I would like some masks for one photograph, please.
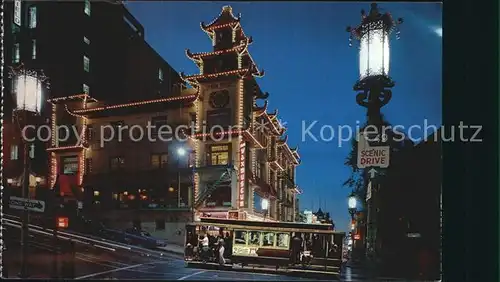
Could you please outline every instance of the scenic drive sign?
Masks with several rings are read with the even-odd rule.
[[[45,208],[45,203],[44,201],[28,199],[24,198],[14,197],[10,197],[9,203],[9,207],[15,209],[23,210],[27,210],[37,212],[44,212]]]
[[[365,138],[363,134],[359,134],[358,139],[357,165],[359,169],[360,168],[375,167],[386,168],[389,166],[390,146],[373,146],[375,147],[370,146],[368,142]]]

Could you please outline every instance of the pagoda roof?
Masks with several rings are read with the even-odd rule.
[[[73,101],[78,100],[89,102],[99,102],[96,99],[85,93],[81,93],[83,94],[78,94],[67,96],[61,97],[57,97],[49,99],[47,101],[53,104],[57,104],[63,102]]]
[[[262,107],[260,107],[256,104],[254,104],[253,109],[253,110],[256,114],[257,117],[262,116],[267,110],[268,105],[268,101],[266,100],[265,99],[264,104]]]
[[[215,29],[237,24],[240,22],[241,14],[240,15],[239,13],[237,17],[235,17],[232,11],[232,7],[228,5],[222,7],[222,10],[220,14],[213,20],[208,25],[203,22],[200,23],[201,28],[205,31],[210,31]]]

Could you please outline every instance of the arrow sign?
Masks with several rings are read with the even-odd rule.
[[[370,174],[370,178],[374,178],[377,172],[374,168],[371,169],[367,172]]]
[[[28,210],[38,212],[44,212],[45,208],[45,203],[44,201],[28,199],[24,198],[14,197],[10,197],[9,206],[10,208],[22,210]]]

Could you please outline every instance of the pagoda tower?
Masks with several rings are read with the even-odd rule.
[[[200,23],[201,28],[208,36],[212,43],[212,52],[192,53],[188,48],[185,55],[199,67],[199,74],[187,75],[181,73],[181,77],[185,82],[199,90],[199,97],[194,106],[194,132],[191,136],[195,154],[194,189],[193,205],[195,212],[195,220],[201,217],[208,217],[248,219],[247,215],[254,213],[254,189],[261,190],[263,195],[273,201],[276,190],[275,186],[269,184],[270,180],[267,172],[256,180],[254,173],[258,156],[267,156],[271,138],[279,139],[285,131],[274,116],[266,114],[268,93],[263,93],[257,83],[256,78],[263,77],[264,71],[259,69],[248,51],[253,39],[245,34],[240,23],[241,15],[235,16],[230,6],[224,6],[220,14],[210,24]],[[272,128],[257,131],[258,122],[264,118]],[[269,218],[276,218],[276,203],[271,202],[269,211],[273,213]],[[261,171],[268,171],[272,165],[266,162],[266,167]],[[257,99],[264,100],[263,106],[257,106]],[[292,153],[291,157],[299,156]],[[273,146],[279,145],[274,141]]]

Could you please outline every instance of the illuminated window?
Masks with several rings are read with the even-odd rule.
[[[37,24],[37,11],[36,6],[33,6],[29,7],[29,15],[28,13],[29,19],[29,28],[36,28]]]
[[[85,0],[84,3],[84,9],[85,15],[86,13],[89,17],[91,13],[91,11],[90,0]]]
[[[13,47],[13,52],[12,56],[13,54],[12,61],[14,63],[19,63],[20,59],[20,48],[19,43],[15,43]]]
[[[262,246],[267,247],[273,247],[274,245],[275,237],[275,233],[273,232],[265,232],[267,233],[263,233],[263,235]]]
[[[118,170],[124,168],[125,164],[124,158],[122,157],[114,157],[110,159],[110,169],[113,170]]]
[[[31,144],[29,150],[29,156],[32,160],[35,156],[35,145],[33,144]]]
[[[36,39],[33,39],[32,42],[32,59],[36,59],[37,53],[36,43]]]
[[[18,152],[19,150],[17,145],[12,145],[11,148],[11,160],[18,160],[19,155],[18,157],[19,152]]]
[[[16,25],[21,26],[21,0],[14,0],[14,22]]]
[[[100,192],[99,191],[95,191],[93,192],[94,196],[99,196],[100,194]]]
[[[167,164],[167,160],[168,156],[166,153],[161,153],[163,154],[152,154],[151,157],[151,166],[154,168],[163,168]]]
[[[288,249],[290,241],[290,234],[288,233],[278,233],[277,236],[277,241],[276,245],[277,247],[284,248]]]
[[[84,69],[87,72],[91,71],[90,70],[90,59],[88,57],[84,55],[83,59]]]
[[[257,231],[250,231],[248,237],[249,235],[248,241],[248,245],[251,246],[259,246],[260,244],[260,238],[261,232]]]
[[[158,77],[160,81],[163,81],[164,77],[163,76],[163,72],[161,68],[158,70]]]
[[[229,145],[213,145],[210,147],[210,151],[209,155],[210,159],[210,164],[213,165],[227,165],[229,162],[229,156],[230,150]]]
[[[65,174],[75,174],[78,172],[79,166],[79,160],[78,156],[70,156],[66,157],[62,157],[61,159],[61,162],[62,164],[60,173]]]
[[[234,243],[237,244],[245,245],[246,243],[247,237],[247,233],[246,231],[242,231],[238,230],[236,231],[235,232],[235,238]]]
[[[89,86],[87,84],[83,84],[83,91],[85,94],[89,94]]]
[[[90,41],[85,35],[84,37],[84,42],[88,45],[90,45]]]

